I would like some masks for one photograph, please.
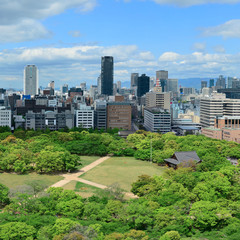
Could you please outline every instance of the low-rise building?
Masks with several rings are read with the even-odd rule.
[[[223,140],[232,141],[239,143],[240,143],[240,116],[223,116],[219,117],[216,117],[214,127],[207,128],[203,128],[202,130],[202,134],[208,137],[215,139]]]
[[[64,111],[60,112],[57,109],[53,111],[48,111],[42,110],[41,112],[37,112],[29,111],[26,114],[26,120],[25,127],[26,129],[41,130],[49,129],[53,131],[62,129],[66,128],[66,127],[70,129],[74,127],[74,114],[69,110]]]
[[[145,108],[144,111],[144,127],[149,131],[154,132],[167,133],[171,131],[171,115],[169,111],[161,109],[162,108]]]
[[[12,117],[11,110],[9,110],[4,107],[0,107],[0,126],[7,126],[11,128]]]
[[[94,128],[94,111],[92,107],[84,105],[85,104],[80,104],[79,107],[80,109],[75,111],[76,117],[76,127],[86,128],[88,129],[90,128]]]

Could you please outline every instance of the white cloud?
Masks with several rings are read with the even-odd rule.
[[[28,19],[44,19],[47,17],[59,14],[65,11],[66,9],[75,8],[79,9],[79,11],[88,11],[93,9],[96,5],[96,0],[73,0],[69,1],[63,0],[43,0],[39,1],[25,0],[0,0],[0,6],[1,4],[0,13],[0,24],[6,25],[18,22],[19,20]]]
[[[167,62],[174,61],[178,60],[180,56],[178,53],[172,52],[167,52],[163,53],[159,58],[160,63],[161,62],[163,61]]]
[[[76,38],[77,37],[81,37],[81,35],[80,31],[76,30],[72,30],[74,31],[70,31],[67,33],[71,36]]]
[[[214,4],[224,4],[222,3],[229,4],[240,3],[240,0],[151,0],[159,4],[164,5],[174,5],[182,7],[187,7],[196,5],[209,4],[209,3]]]
[[[155,72],[160,69],[167,69],[172,78],[203,77],[213,77],[220,74],[234,76],[239,75],[240,53],[234,54],[217,53],[211,54],[197,51],[190,54],[183,54],[172,52],[166,52],[160,55],[159,59],[146,57],[147,51],[140,51],[137,46],[133,45],[125,46],[112,46],[106,47],[95,45],[92,46],[83,46],[63,47],[59,48],[53,47],[21,48],[10,50],[4,50],[0,51],[0,76],[1,82],[9,82],[9,86],[11,85],[18,88],[22,88],[22,75],[24,66],[28,64],[36,64],[39,69],[41,86],[46,86],[50,80],[55,80],[57,87],[64,83],[68,83],[72,86],[77,85],[82,81],[86,81],[88,85],[92,84],[96,84],[96,80],[100,73],[101,63],[101,56],[108,55],[114,56],[114,76],[115,81],[121,80],[122,81],[130,80],[130,73],[133,72],[145,73],[150,76],[155,76]],[[147,55],[152,55],[149,51]]]
[[[49,31],[41,24],[39,20],[45,19],[50,16],[56,15],[61,13],[68,9],[73,8],[77,9],[79,11],[84,12],[92,10],[96,5],[96,0],[73,0],[69,1],[63,0],[43,0],[39,1],[25,0],[0,0],[0,29],[1,33],[0,42],[13,42],[26,41],[33,40],[49,36]]]
[[[226,22],[223,24],[216,26],[204,28],[202,29],[202,33],[203,35],[208,37],[215,36],[220,36],[224,38],[240,38],[240,19],[235,19]]]
[[[18,42],[27,41],[44,38],[52,36],[51,35],[51,33],[40,23],[34,20],[29,19],[25,19],[15,24],[9,25],[0,25],[0,30],[1,34],[0,37],[0,42],[4,43],[5,42]]]
[[[46,86],[48,81],[53,80],[59,85],[67,79],[68,82],[76,85],[82,81],[86,81],[92,84],[96,82],[96,80],[100,73],[101,56],[109,55],[114,56],[115,76],[115,80],[121,80],[125,81],[129,79],[130,74],[132,67],[137,68],[139,72],[144,72],[147,67],[157,67],[157,62],[147,60],[151,54],[145,51],[140,51],[135,45],[123,46],[116,46],[104,47],[95,45],[93,46],[78,46],[57,48],[55,47],[21,48],[10,50],[2,50],[0,53],[0,79],[7,81],[5,77],[9,74],[10,77],[17,77],[18,81],[15,86],[21,88],[22,86],[22,74],[24,66],[28,64],[35,64],[38,66],[40,75],[40,85]]]
[[[195,50],[202,52],[204,52],[206,48],[206,44],[204,43],[195,43],[193,47]]]
[[[214,51],[218,53],[225,53],[225,48],[221,45],[217,45],[213,47]]]

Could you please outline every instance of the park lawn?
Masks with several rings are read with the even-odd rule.
[[[90,197],[94,195],[99,195],[100,192],[103,191],[103,190],[80,182],[74,181],[72,181],[67,184],[63,186],[63,189],[68,190],[72,190],[74,191],[84,198],[86,198]]]
[[[23,175],[19,175],[12,173],[1,173],[0,176],[0,183],[5,185],[6,186],[10,189],[13,189],[19,186],[27,184],[27,182],[34,180],[36,180],[41,181],[44,185],[49,186],[50,186],[59,181],[63,179],[63,177],[58,175],[49,175],[32,173]]]
[[[131,184],[137,180],[139,175],[147,175],[151,176],[158,175],[163,175],[164,171],[165,171],[166,167],[161,167],[156,164],[145,161],[137,160],[132,157],[112,157],[96,167],[82,175],[81,174],[81,178],[108,186],[114,183],[118,183],[121,188],[126,191],[131,191]]]
[[[79,170],[80,169],[86,166],[99,159],[101,157],[97,156],[80,156],[80,161],[82,165],[79,166]]]

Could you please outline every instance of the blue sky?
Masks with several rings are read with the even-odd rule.
[[[216,77],[221,74],[225,76],[235,76],[240,77],[239,67],[240,61],[240,20],[239,16],[240,0],[124,0],[42,0],[38,2],[27,0],[0,0],[1,7],[0,12],[0,87],[9,87],[22,88],[23,69],[26,64],[36,64],[39,69],[39,81],[41,86],[46,86],[49,81],[54,80],[57,86],[67,83],[71,86],[80,85],[81,82],[87,82],[88,85],[95,84],[100,71],[100,62],[101,56],[108,55],[114,56],[115,64],[115,81],[129,81],[131,72],[145,73],[154,77],[157,70],[164,69],[169,71],[169,78],[181,78]]]

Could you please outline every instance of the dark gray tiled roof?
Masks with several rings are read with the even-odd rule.
[[[201,159],[200,159],[195,151],[191,151],[187,152],[175,152],[174,155],[176,158],[176,159],[173,158],[165,159],[165,161],[173,164],[177,165],[183,162],[192,161],[196,161],[197,163],[201,161]]]

